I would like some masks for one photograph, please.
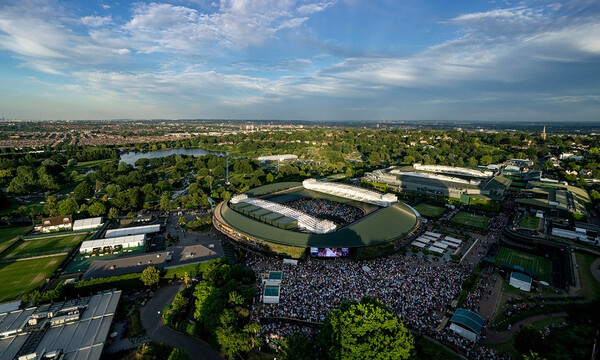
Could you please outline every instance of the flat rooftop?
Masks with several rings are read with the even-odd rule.
[[[16,328],[15,318],[24,319],[25,323],[33,316],[38,318],[37,325],[20,326],[18,334],[0,339],[0,359],[12,359],[16,357],[35,353],[39,356],[45,353],[62,350],[65,360],[99,360],[121,295],[121,291],[114,291],[83,298],[71,300],[13,312],[6,314],[0,314],[0,328]],[[64,322],[56,321],[62,317],[74,312],[78,314],[75,319]]]

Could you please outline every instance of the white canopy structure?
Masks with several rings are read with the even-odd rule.
[[[89,218],[77,220],[76,219],[73,225],[73,231],[83,230],[90,229],[95,229],[100,227],[103,225],[102,218],[103,217],[96,217],[92,218]]]
[[[444,244],[445,244],[449,247],[455,249],[456,249],[460,246],[458,244],[444,241],[440,242]]]
[[[323,193],[337,196],[348,199],[355,200],[380,206],[386,207],[390,206],[398,201],[397,197],[392,194],[382,194],[371,190],[344,184],[329,182],[318,181],[315,179],[307,179],[303,181],[303,187],[307,189]]]
[[[156,224],[154,225],[149,225],[134,227],[117,229],[107,230],[104,238],[118,237],[131,235],[144,234],[152,233],[160,231],[160,224]]]
[[[423,234],[425,235],[436,238],[437,239],[439,239],[442,235],[438,233],[436,233],[429,231],[427,231]]]
[[[427,249],[431,252],[437,253],[439,254],[443,254],[445,250],[438,247],[432,245]]]
[[[109,238],[93,240],[83,241],[80,248],[80,253],[84,254],[91,252],[96,248],[103,249],[106,247],[114,248],[114,247],[119,245],[123,248],[130,248],[135,247],[144,246],[146,238],[145,234],[140,234],[136,235],[126,236],[121,237]]]
[[[427,246],[427,244],[425,243],[420,242],[416,240],[412,242],[411,245],[419,248],[423,248]]]
[[[458,245],[459,245],[463,242],[461,240],[448,236],[446,236],[443,240],[447,242],[454,243]]]
[[[247,198],[240,201],[242,202],[248,203],[259,207],[294,219],[298,221],[298,226],[301,228],[313,233],[322,234],[334,231],[336,230],[336,224],[333,222],[328,220],[324,220],[314,217],[296,209],[277,203],[265,200],[254,198]]]
[[[448,247],[448,245],[442,242],[435,242],[432,246],[439,248],[443,250],[446,250]]]

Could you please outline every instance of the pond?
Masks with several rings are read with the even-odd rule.
[[[160,150],[144,152],[136,151],[130,151],[120,154],[120,160],[128,164],[135,166],[136,161],[141,158],[147,158],[147,159],[164,157],[175,154],[197,156],[201,156],[211,154],[222,156],[222,153],[209,151],[203,149],[197,148],[191,149],[176,149]]]

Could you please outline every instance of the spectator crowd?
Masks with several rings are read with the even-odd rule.
[[[360,209],[353,206],[324,199],[310,198],[303,198],[285,203],[285,205],[316,217],[323,217],[332,220],[342,226],[352,223],[364,216],[364,212]]]
[[[346,258],[330,259],[325,261],[310,258],[297,265],[282,264],[282,260],[249,254],[246,263],[258,274],[274,270],[284,270],[284,275],[281,283],[280,303],[264,305],[261,300],[263,285],[259,280],[259,290],[251,314],[253,320],[264,323],[261,333],[268,339],[282,339],[294,332],[303,332],[314,335],[316,329],[301,322],[322,323],[328,311],[339,307],[344,300],[359,300],[366,295],[375,298],[386,304],[401,317],[406,327],[460,349],[472,359],[493,359],[502,358],[488,349],[482,348],[448,330],[435,331],[445,314],[450,302],[460,294],[462,282],[468,277],[470,270],[468,266],[451,263],[433,263],[426,259],[421,259],[405,256],[397,256],[364,261],[356,261]],[[488,290],[484,285],[477,289],[484,293]],[[471,300],[470,308],[475,307],[475,299]]]

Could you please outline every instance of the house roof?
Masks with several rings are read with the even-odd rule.
[[[65,216],[60,216],[44,218],[42,220],[42,227],[45,227],[72,224],[72,215],[67,215]]]
[[[524,274],[517,272],[513,271],[511,274],[511,278],[512,278],[525,282],[530,283],[532,282],[532,278]]]
[[[461,308],[457,308],[449,322],[455,323],[464,327],[472,331],[477,334],[480,334],[483,328],[485,321],[482,317],[471,311]]]

